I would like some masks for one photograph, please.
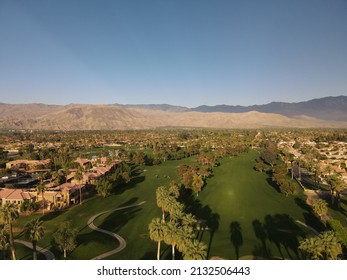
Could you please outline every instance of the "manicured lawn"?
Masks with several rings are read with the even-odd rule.
[[[261,256],[265,258],[281,257],[290,258],[299,258],[294,249],[301,236],[305,234],[305,230],[294,221],[298,220],[311,224],[315,223],[315,217],[309,212],[309,208],[304,205],[301,197],[286,197],[271,186],[271,182],[268,175],[253,170],[254,160],[257,155],[253,150],[249,153],[244,154],[232,159],[223,159],[220,166],[214,170],[214,176],[207,181],[207,185],[199,197],[201,207],[208,207],[216,217],[216,229],[211,240],[211,233],[204,233],[203,240],[210,245],[209,257],[217,256],[229,259],[235,259],[239,257],[251,255]]]
[[[200,232],[199,236],[209,247],[209,257],[217,256],[229,259],[234,259],[238,257],[254,255],[260,257],[271,258],[275,256],[289,258],[299,258],[294,249],[301,235],[306,235],[305,229],[293,221],[297,220],[314,225],[314,218],[309,209],[302,201],[302,197],[286,197],[275,190],[271,185],[267,174],[263,174],[253,170],[254,160],[257,156],[256,152],[252,151],[234,158],[226,158],[221,161],[221,165],[214,169],[214,176],[208,179],[207,184],[197,199],[190,202],[189,207],[200,219],[205,219],[213,231]],[[148,236],[148,223],[155,217],[160,217],[161,212],[156,205],[155,196],[156,187],[163,185],[168,186],[171,181],[176,179],[176,166],[183,164],[192,164],[194,159],[190,158],[177,161],[167,161],[158,166],[147,166],[140,168],[144,170],[128,184],[118,187],[115,193],[106,198],[94,197],[67,211],[46,214],[43,218],[46,231],[44,239],[40,241],[39,245],[52,250],[56,255],[57,259],[62,258],[61,253],[53,250],[50,243],[52,235],[61,221],[71,220],[73,225],[78,231],[78,246],[67,258],[72,259],[90,259],[98,255],[111,250],[118,246],[118,241],[102,233],[94,232],[86,225],[89,218],[97,213],[145,201],[147,202],[140,206],[117,211],[110,211],[100,216],[93,223],[104,229],[112,231],[122,236],[127,241],[127,247],[122,251],[108,258],[111,259],[154,259],[156,255],[156,243],[150,240]],[[15,225],[19,231],[32,217],[21,217]],[[169,250],[163,253],[163,258],[169,258]],[[23,235],[17,237],[24,239]]]
[[[33,255],[32,250],[28,248],[23,245],[19,244],[15,244],[16,254],[17,261],[18,260],[31,260],[33,259]],[[38,260],[44,260],[46,259],[44,255],[40,253],[38,253],[37,256]]]

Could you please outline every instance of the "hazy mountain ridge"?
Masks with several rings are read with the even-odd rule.
[[[255,111],[266,113],[275,113],[290,116],[297,116],[304,115],[324,120],[347,121],[347,96],[338,96],[336,97],[328,97],[310,100],[296,103],[274,102],[262,105],[242,106],[223,105],[209,106],[205,105],[190,109],[193,111],[202,112],[217,112],[240,113]]]
[[[167,104],[128,104],[124,105],[120,104],[116,104],[114,105],[122,106],[126,108],[144,109],[157,110],[172,112],[183,112],[191,110],[188,107],[178,106]]]
[[[0,104],[0,129],[7,129],[61,130],[106,130],[145,129],[163,127],[190,127],[213,128],[250,128],[273,127],[296,127],[300,128],[311,127],[347,127],[347,117],[343,117],[347,110],[347,106],[343,106],[344,97],[340,102],[338,108],[335,112],[335,116],[340,115],[342,121],[332,120],[328,118],[324,119],[318,119],[313,117],[308,114],[297,114],[290,116],[284,114],[290,114],[286,110],[288,103],[275,102],[265,105],[259,105],[247,107],[247,110],[254,106],[258,109],[265,106],[278,108],[282,106],[285,113],[281,114],[260,112],[256,110],[239,113],[211,112],[199,112],[191,110],[183,111],[176,110],[185,110],[185,107],[173,106],[167,104],[142,106],[138,105],[131,106],[127,105],[89,105],[79,104],[59,105],[33,104]],[[323,108],[321,100],[313,100],[311,108],[311,115],[318,110],[327,112],[328,110]],[[335,101],[329,98],[324,100],[330,110],[334,107]],[[305,102],[290,104],[300,104],[307,109]],[[234,106],[240,110],[245,107],[239,106]],[[300,112],[297,109],[295,113]]]

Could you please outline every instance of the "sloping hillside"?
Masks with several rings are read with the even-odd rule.
[[[262,113],[258,112],[236,113],[226,113],[178,112],[133,108],[126,108],[122,106],[112,105],[76,105],[59,106],[38,104],[16,105],[12,105],[0,104],[0,128],[5,129],[27,129],[50,130],[108,130],[143,129],[163,127],[192,127],[215,128],[250,128],[273,127],[347,127],[347,122],[328,121],[320,120],[310,117],[305,116],[295,117],[289,117],[277,114]]]
[[[347,121],[347,96],[338,96],[336,97],[328,97],[315,99],[303,102],[294,103],[276,102],[272,102],[268,104],[248,106],[235,106],[225,105],[207,106],[205,105],[190,109],[193,111],[202,112],[217,112],[240,113],[255,111],[266,113],[275,113],[288,116],[297,116],[304,115],[324,120]]]

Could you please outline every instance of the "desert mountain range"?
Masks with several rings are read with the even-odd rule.
[[[321,127],[347,128],[347,96],[329,97],[297,103],[288,103],[274,102],[269,104],[244,107],[223,105],[215,106],[202,106],[190,109],[185,107],[166,105],[120,105],[116,104],[98,105],[73,104],[67,105],[23,104],[8,104],[0,103],[0,129],[22,129],[45,130],[116,130],[143,129],[167,127],[224,128],[249,128],[282,127],[312,128]]]

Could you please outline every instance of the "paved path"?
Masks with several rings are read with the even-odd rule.
[[[92,258],[92,260],[96,260],[103,259],[105,258],[121,251],[126,247],[126,242],[123,237],[119,235],[109,231],[96,227],[93,222],[97,217],[108,212],[112,211],[116,211],[134,207],[137,207],[147,202],[145,201],[140,202],[140,203],[122,207],[116,209],[104,211],[97,214],[93,216],[88,220],[87,224],[91,229],[111,236],[118,240],[119,244],[117,248]]]
[[[316,235],[318,236],[320,233],[310,226],[298,220],[295,221],[295,222],[305,227],[310,230]]]
[[[55,260],[55,255],[50,251],[46,249],[39,246],[35,246],[37,247],[37,251],[38,253],[42,253],[46,258],[48,260]],[[15,238],[14,242],[17,243],[21,244],[31,249],[32,250],[33,248],[32,243],[27,241],[16,239]]]

